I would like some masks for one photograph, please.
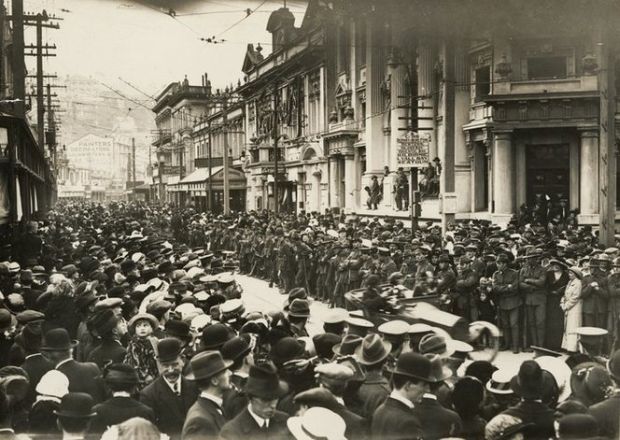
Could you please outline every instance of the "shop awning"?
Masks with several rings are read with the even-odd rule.
[[[179,184],[185,184],[206,182],[209,178],[209,168],[198,168],[191,173],[180,181]],[[219,166],[211,168],[211,176],[213,177],[218,173],[223,170],[223,166]]]

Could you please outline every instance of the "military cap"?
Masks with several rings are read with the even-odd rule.
[[[402,336],[407,333],[410,326],[406,321],[396,319],[396,320],[389,321],[380,325],[377,330],[381,333],[387,336]]]
[[[336,307],[337,308],[328,309],[324,319],[324,323],[330,324],[334,324],[341,323],[346,321],[349,315],[345,309]]]

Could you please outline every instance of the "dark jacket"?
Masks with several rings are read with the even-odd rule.
[[[496,302],[500,310],[511,310],[522,305],[522,298],[519,293],[519,273],[512,269],[507,268],[502,271],[498,270],[493,274],[492,283],[492,291],[495,296]]]
[[[423,433],[420,421],[414,414],[412,410],[403,403],[393,398],[388,398],[385,402],[378,407],[373,416],[371,427],[371,439],[382,439],[391,440],[404,439],[416,439],[423,438]]]
[[[175,394],[167,384],[164,378],[160,376],[154,381],[142,390],[140,394],[140,401],[149,407],[154,411],[155,419],[155,423],[161,432],[173,437],[174,436],[179,437],[189,408],[194,404],[198,395],[198,391],[194,383],[181,378],[181,396],[176,396]]]
[[[34,403],[28,414],[28,432],[32,434],[47,434],[56,432],[58,430],[57,425],[57,418],[54,412],[59,409],[61,403],[51,400],[41,400]]]
[[[21,367],[28,374],[30,386],[24,403],[27,405],[31,405],[35,401],[36,395],[35,389],[43,375],[54,368],[54,365],[40,353],[36,353],[25,360]]]
[[[444,407],[435,399],[425,397],[414,407],[413,412],[421,423],[425,440],[430,440],[439,439],[447,437],[458,437],[461,431],[461,421],[459,415],[455,412]]]
[[[108,362],[119,363],[124,361],[126,350],[119,341],[106,339],[88,355],[88,362],[94,362],[101,370]]]
[[[72,359],[55,368],[66,375],[69,381],[69,392],[83,392],[91,395],[96,402],[102,402],[106,391],[101,377],[101,372],[97,365],[89,362],[82,363]]]
[[[368,438],[368,423],[366,419],[355,413],[343,405],[338,402],[338,405],[331,409],[345,421],[346,426],[345,437],[348,439],[362,440]]]
[[[611,438],[618,438],[619,431],[620,397],[620,393],[616,393],[603,401],[589,407],[588,413],[596,419],[599,427],[599,435]]]
[[[91,425],[91,432],[102,433],[110,426],[119,424],[134,417],[140,417],[155,423],[155,416],[153,410],[144,404],[130,397],[117,396],[109,399],[95,406],[92,411],[98,413],[93,419]]]
[[[261,429],[246,407],[244,410],[231,420],[223,425],[219,438],[229,440],[238,440],[285,439],[289,438],[289,432],[287,428],[287,424],[288,414],[276,410],[274,415],[269,421],[269,426],[265,429]]]
[[[526,440],[548,439],[554,437],[554,411],[543,403],[529,400],[524,400],[509,408],[502,413],[516,417],[522,420],[524,424],[532,423],[534,425],[524,430],[524,436]]]
[[[358,390],[357,396],[362,404],[363,411],[360,415],[368,419],[372,417],[375,411],[387,398],[391,390],[388,380],[378,371],[369,371],[364,382]]]
[[[199,396],[194,404],[189,410],[185,422],[183,426],[182,435],[183,440],[193,439],[200,440],[217,439],[220,432],[226,421],[221,409],[215,403],[208,399]]]

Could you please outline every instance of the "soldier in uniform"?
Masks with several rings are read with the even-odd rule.
[[[590,264],[591,273],[585,277],[582,282],[582,294],[583,304],[582,308],[583,314],[583,325],[602,328],[606,328],[607,323],[608,301],[609,294],[608,283],[608,273],[611,266],[611,260],[609,256],[603,253],[592,258]]]
[[[473,321],[477,320],[477,313],[476,304],[473,295],[478,286],[479,278],[476,273],[471,267],[471,260],[463,255],[459,260],[457,268],[457,276],[455,284],[454,293],[455,299],[453,305],[454,313],[468,320]]]
[[[398,268],[392,259],[390,255],[389,249],[385,248],[379,248],[380,260],[379,273],[381,280],[385,282],[391,274],[398,271]]]
[[[278,262],[280,277],[279,287],[287,294],[294,286],[294,279],[296,271],[296,267],[295,248],[289,237],[285,234],[280,247],[280,251],[278,254]]]
[[[436,274],[437,288],[437,293],[440,295],[444,295],[449,294],[452,289],[456,286],[456,276],[453,270],[450,265],[450,257],[446,254],[440,254],[438,261],[438,270]]]
[[[608,290],[609,294],[608,311],[608,322],[607,327],[612,334],[613,348],[615,350],[620,348],[619,332],[620,308],[620,257],[616,257],[613,261],[613,266],[611,275],[608,278]]]
[[[361,251],[358,242],[354,242],[353,248],[351,252],[345,261],[346,266],[347,270],[347,284],[346,291],[348,291],[359,288],[361,285],[361,274],[360,270],[362,265],[361,255]]]
[[[519,337],[520,333],[519,324],[519,311],[522,304],[522,299],[519,293],[519,274],[515,270],[508,268],[509,259],[508,255],[502,253],[497,257],[496,262],[498,269],[493,275],[492,280],[492,292],[495,298],[495,301],[498,306],[499,323],[504,339],[504,344],[505,348],[509,348],[515,353],[519,353]]]
[[[525,316],[526,320],[525,331],[527,337],[529,331],[529,345],[542,346],[545,342],[545,336],[546,296],[546,270],[541,264],[542,250],[536,248],[531,250],[526,257],[525,263],[519,273],[519,285],[520,293],[524,296],[525,306]]]

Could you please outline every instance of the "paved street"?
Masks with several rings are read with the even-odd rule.
[[[244,288],[243,298],[247,311],[258,311],[265,312],[281,310],[282,305],[286,298],[286,295],[281,295],[276,287],[270,288],[267,282],[256,278],[243,275],[235,275],[236,278]],[[532,354],[525,353],[515,354],[509,351],[505,351],[499,353],[494,363],[500,368],[510,368],[517,372],[521,362],[526,359],[533,358]],[[311,335],[317,334],[322,332],[323,319],[328,309],[327,305],[318,301],[313,301],[311,305],[311,319],[308,325],[308,329]]]

